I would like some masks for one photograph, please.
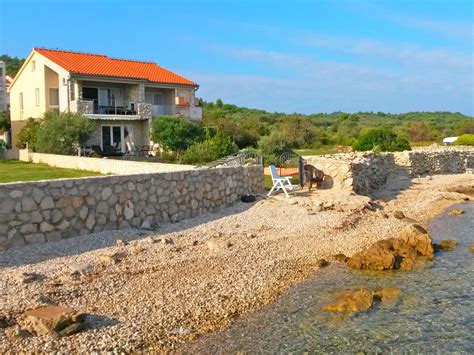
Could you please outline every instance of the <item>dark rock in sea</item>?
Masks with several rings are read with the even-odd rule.
[[[457,243],[457,241],[455,240],[443,240],[439,243],[441,244],[433,243],[433,247],[436,252],[441,251],[451,251],[456,247]]]
[[[408,224],[400,233],[397,237],[383,240],[376,242],[366,249],[354,255],[348,260],[347,265],[352,268],[356,269],[377,270],[386,270],[395,269],[410,270],[424,267],[427,261],[434,259],[434,251],[432,245],[432,239],[426,230],[421,226],[417,224]]]
[[[474,253],[474,245],[470,247],[470,251],[473,253]]]

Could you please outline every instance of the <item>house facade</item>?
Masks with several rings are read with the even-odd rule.
[[[194,92],[200,87],[195,83],[153,63],[112,58],[103,55],[39,48],[35,48],[29,56],[9,87],[13,145],[16,146],[16,136],[30,117],[39,118],[47,111],[56,110],[64,112],[77,112],[85,115],[97,122],[97,130],[88,144],[104,146],[111,145],[124,153],[133,145],[138,146],[151,144],[149,134],[152,117],[163,115],[177,115],[191,119],[202,119],[202,111]]]

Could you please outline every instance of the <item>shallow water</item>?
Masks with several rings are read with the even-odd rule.
[[[294,288],[274,304],[251,315],[240,318],[232,327],[222,332],[206,336],[182,349],[186,352],[229,353],[240,351],[254,353],[297,352],[372,352],[376,351],[415,352],[459,352],[474,353],[474,255],[469,249],[474,243],[474,203],[467,203],[447,209],[462,208],[467,213],[459,216],[448,216],[445,212],[430,223],[429,230],[435,242],[444,239],[456,239],[459,243],[452,252],[437,253],[435,262],[431,268],[407,272],[401,271],[374,272],[351,270],[343,266],[333,265],[304,283]],[[398,300],[381,304],[368,311],[348,316],[343,316],[322,311],[321,307],[333,301],[333,293],[340,290],[362,285],[372,288],[399,287],[402,293]]]

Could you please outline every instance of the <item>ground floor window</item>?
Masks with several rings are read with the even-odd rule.
[[[102,150],[106,146],[112,146],[118,151],[124,153],[128,151],[133,149],[133,145],[135,144],[133,137],[133,127],[128,125],[103,125],[101,129],[102,129],[102,137],[101,144]]]

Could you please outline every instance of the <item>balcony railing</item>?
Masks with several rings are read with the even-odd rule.
[[[108,100],[105,102],[100,102],[96,99],[86,100],[93,102],[93,114],[119,115],[137,115],[137,103],[124,101],[120,103],[117,103],[116,100]]]
[[[176,114],[176,110],[175,106],[171,105],[152,105],[152,115],[153,117],[157,116],[168,115],[174,115]]]

